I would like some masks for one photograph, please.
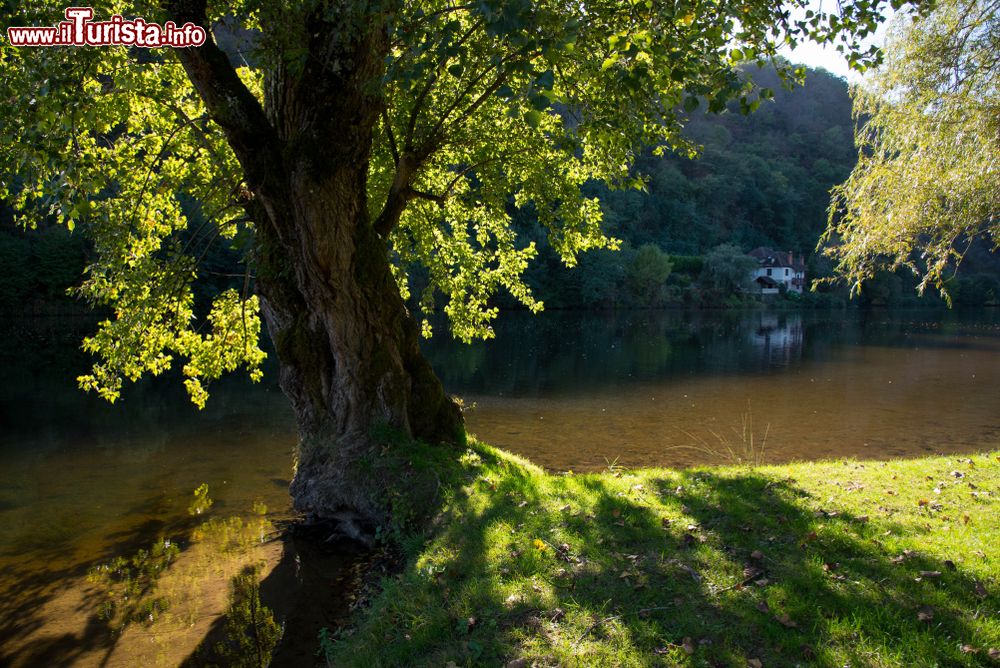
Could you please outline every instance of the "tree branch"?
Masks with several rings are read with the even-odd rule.
[[[417,96],[408,122],[405,138],[405,144],[407,148],[412,148],[414,142],[416,127],[419,115],[429,94],[438,80],[439,76],[452,57],[446,55],[440,59],[423,88]],[[455,43],[454,47],[461,47],[476,31],[484,22],[478,18]],[[433,133],[429,141],[434,142]]]
[[[214,41],[206,15],[206,0],[169,0],[166,5],[170,18],[180,25],[190,21],[206,29],[207,39],[202,46],[177,49],[177,55],[189,78],[208,109],[210,116],[221,127],[243,168],[249,187],[256,192],[264,186],[282,160],[279,140],[258,101],[242,82],[225,55]]]
[[[391,120],[384,106],[381,111],[382,119],[385,126],[388,140],[394,164],[398,166],[400,162],[400,154],[397,146],[392,128]]]

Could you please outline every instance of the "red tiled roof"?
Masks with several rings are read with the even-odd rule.
[[[776,266],[793,268],[794,270],[804,272],[806,267],[805,265],[804,256],[795,257],[793,252],[776,251],[767,247],[758,247],[748,252],[749,255],[758,259],[765,266]]]

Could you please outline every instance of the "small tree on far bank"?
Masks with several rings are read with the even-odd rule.
[[[672,272],[672,264],[667,254],[654,244],[645,244],[638,249],[628,269],[628,284],[636,305],[646,307],[661,306],[665,302],[666,282]]]
[[[759,264],[756,259],[746,254],[736,244],[722,244],[712,249],[705,257],[703,266],[699,279],[706,301],[713,303],[719,303],[733,296],[742,297],[750,288],[750,272]]]

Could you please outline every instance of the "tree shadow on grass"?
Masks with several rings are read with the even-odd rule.
[[[817,500],[792,480],[778,480],[753,471],[646,473],[621,476],[541,476],[485,454],[485,467],[449,499],[434,538],[398,578],[389,582],[362,624],[340,644],[334,665],[500,665],[523,656],[540,665],[675,665],[746,666],[749,658],[767,665],[980,665],[988,661],[982,629],[971,622],[978,611],[996,608],[996,595],[985,601],[977,597],[975,580],[951,564],[917,552],[896,559],[879,544],[884,531],[913,534],[918,529],[839,512],[823,512]],[[963,643],[978,649],[976,653],[962,652]],[[367,660],[357,658],[368,647]]]

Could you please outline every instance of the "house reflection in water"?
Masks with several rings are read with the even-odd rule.
[[[795,313],[761,313],[755,327],[751,333],[751,340],[760,357],[761,361],[767,366],[786,366],[793,361],[801,360],[803,344],[803,327],[801,314]]]

